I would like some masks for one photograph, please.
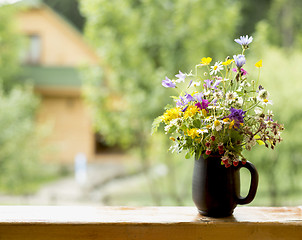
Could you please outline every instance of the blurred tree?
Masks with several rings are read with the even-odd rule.
[[[86,35],[94,45],[104,63],[103,69],[94,69],[86,73],[86,97],[93,105],[95,112],[95,122],[96,130],[106,137],[107,143],[114,144],[118,143],[127,147],[135,147],[139,149],[142,162],[145,170],[149,167],[150,156],[148,152],[150,144],[150,130],[153,119],[157,116],[162,114],[164,102],[167,102],[168,90],[161,87],[161,81],[167,73],[170,78],[179,71],[189,72],[191,67],[199,63],[200,59],[205,56],[224,57],[232,52],[234,35],[239,20],[239,8],[237,3],[233,1],[217,0],[210,1],[202,0],[195,1],[191,0],[130,0],[126,1],[122,0],[109,1],[105,0],[81,0],[80,5],[83,13],[87,19]],[[154,190],[152,195],[159,205],[159,199]],[[167,148],[167,144],[158,142],[163,148]],[[165,159],[172,157],[167,155]]]
[[[302,42],[302,1],[298,0],[272,0],[271,6],[269,10],[267,19],[268,29],[267,35],[270,42],[275,45],[286,48],[295,48],[299,47],[301,50]]]
[[[36,176],[33,172],[37,171],[36,161],[38,158],[39,148],[35,125],[35,111],[37,108],[38,100],[33,93],[32,88],[23,86],[16,81],[20,72],[19,65],[19,56],[21,44],[21,38],[18,34],[14,25],[14,15],[16,11],[15,6],[9,5],[0,6],[0,19],[5,19],[5,21],[0,21],[0,105],[1,112],[0,119],[0,127],[1,131],[0,138],[0,190],[16,193],[23,193],[29,191],[31,187],[28,185]]]
[[[78,0],[63,0],[65,1],[59,0],[43,0],[44,4],[45,3],[63,16],[71,22],[78,30],[83,31],[83,29],[85,22],[85,18],[81,15],[79,11]]]
[[[245,34],[252,35],[255,31],[255,29],[258,22],[264,19],[267,19],[268,15],[268,12],[271,6],[271,2],[274,0],[246,0],[240,2],[241,6],[241,15],[242,21],[241,21],[237,31],[239,36],[240,35],[247,35]]]
[[[21,43],[20,38],[15,30],[14,21],[10,21],[15,13],[15,8],[10,6],[5,5],[0,7],[0,13],[1,19],[7,19],[7,21],[0,21],[0,70],[1,68],[0,75],[0,84],[2,91],[7,91],[12,88],[13,85],[16,84],[16,77],[18,73],[19,69],[19,63],[18,65]]]

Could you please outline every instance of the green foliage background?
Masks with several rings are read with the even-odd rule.
[[[13,6],[6,5],[0,7],[0,19],[5,19],[5,21],[0,20],[0,113],[0,127],[1,131],[0,138],[0,191],[3,192],[18,194],[23,194],[31,192],[35,190],[37,186],[37,179],[41,180],[41,170],[39,167],[39,153],[41,149],[39,143],[42,135],[38,131],[35,125],[35,115],[39,102],[38,98],[34,96],[32,87],[24,85],[19,78],[22,69],[19,64],[19,56],[23,43],[22,38],[18,33],[14,24],[14,15],[18,9]]]
[[[232,39],[241,35],[252,34],[255,40],[247,54],[248,61],[247,70],[251,77],[257,78],[253,74],[255,62],[263,58],[264,67],[261,72],[261,81],[271,93],[274,104],[273,109],[278,120],[285,124],[284,142],[274,152],[260,147],[256,150],[248,154],[248,159],[256,165],[260,173],[260,182],[259,193],[253,204],[268,205],[299,204],[299,199],[302,195],[302,187],[299,180],[301,173],[301,141],[298,133],[301,127],[301,87],[299,66],[302,62],[301,43],[301,4],[298,0],[237,1],[190,1],[167,0],[159,1],[124,1],[86,0],[81,2],[81,9],[87,20],[85,32],[87,37],[98,50],[99,55],[103,61],[102,69],[94,69],[86,72],[86,97],[95,109],[96,130],[102,133],[110,143],[118,143],[140,149],[142,162],[148,160],[149,167],[158,162],[164,163],[169,169],[166,177],[153,180],[153,185],[158,196],[153,197],[157,203],[172,204],[188,204],[190,196],[190,173],[193,164],[182,156],[176,156],[166,152],[167,147],[166,136],[157,135],[150,138],[149,131],[152,120],[162,113],[164,104],[168,102],[169,94],[167,89],[162,88],[161,81],[166,76],[171,77],[179,71],[189,72],[193,66],[199,62],[200,58],[210,56],[216,61],[233,54],[236,46]],[[248,176],[243,172],[243,185],[248,185]]]

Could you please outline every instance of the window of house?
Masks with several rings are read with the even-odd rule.
[[[39,35],[33,34],[34,35],[29,35],[28,38],[27,46],[22,57],[22,62],[25,64],[33,64],[31,65],[39,64],[41,59],[41,38]]]

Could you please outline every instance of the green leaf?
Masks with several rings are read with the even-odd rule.
[[[191,157],[191,153],[189,152],[187,152],[185,156],[186,159],[190,159]]]
[[[176,126],[172,126],[169,130],[169,131],[167,132],[172,133],[178,128]]]
[[[159,117],[155,118],[152,124],[151,135],[157,132],[157,130],[161,122],[162,122],[161,117],[160,115]]]

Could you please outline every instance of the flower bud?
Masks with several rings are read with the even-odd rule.
[[[207,154],[205,155],[210,155],[212,151],[209,149],[207,149],[205,153]]]

